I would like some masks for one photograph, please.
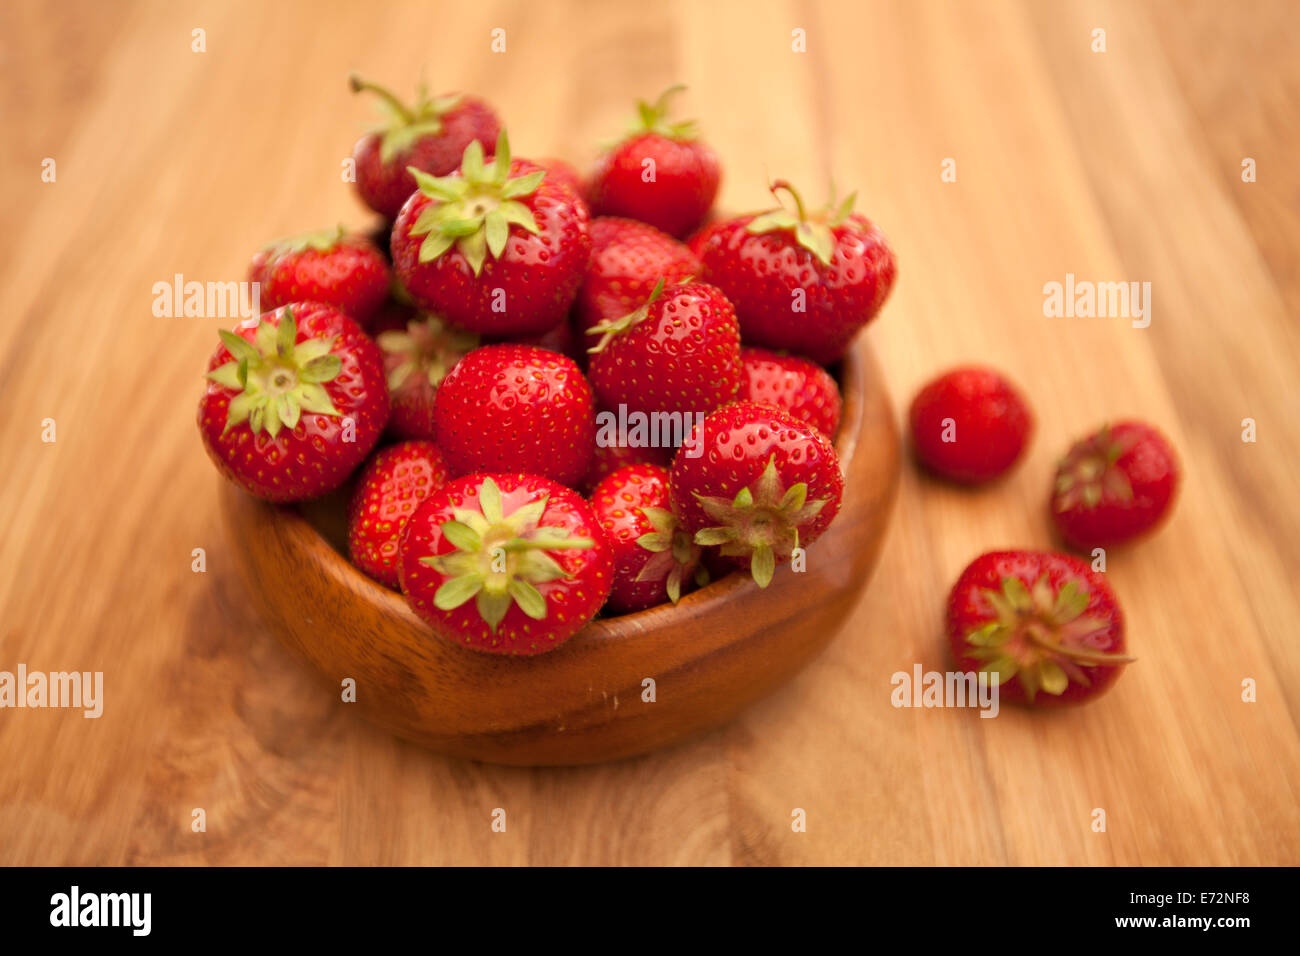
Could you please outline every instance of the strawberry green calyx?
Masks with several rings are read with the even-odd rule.
[[[276,258],[309,250],[323,252],[328,252],[342,243],[346,237],[345,229],[341,224],[334,228],[319,230],[270,242],[263,246],[263,250],[272,258]]]
[[[642,535],[637,540],[637,545],[654,553],[635,578],[637,582],[664,579],[666,592],[674,605],[679,601],[685,572],[693,565],[698,565],[701,553],[700,548],[680,525],[670,510],[646,506],[640,510],[655,530]],[[698,566],[696,581],[701,585],[707,582],[707,570]]]
[[[441,97],[428,97],[426,85],[422,84],[417,88],[417,98],[414,106],[406,106],[387,88],[363,80],[355,74],[348,76],[353,92],[368,91],[378,95],[381,108],[388,118],[386,123],[373,131],[380,134],[380,160],[385,163],[389,162],[423,136],[440,134],[443,128],[442,116],[457,105],[462,97],[458,94]]]
[[[422,318],[409,322],[406,330],[391,330],[380,333],[376,340],[381,350],[400,359],[388,373],[387,382],[390,391],[398,390],[413,374],[425,374],[430,384],[436,388],[459,359],[479,345],[479,338],[476,334],[452,327],[436,316],[427,313]]]
[[[465,256],[475,275],[479,275],[487,255],[497,258],[505,251],[511,224],[516,225],[533,234],[541,232],[531,210],[518,200],[535,192],[546,177],[545,169],[512,178],[508,177],[511,159],[507,135],[503,128],[499,136],[493,161],[485,164],[482,144],[475,140],[466,147],[459,172],[443,177],[435,177],[414,167],[408,167],[422,193],[437,201],[422,212],[410,230],[412,235],[425,235],[418,258],[421,264],[433,261],[454,246]]]
[[[1127,449],[1113,439],[1109,427],[1103,427],[1093,439],[1070,453],[1060,466],[1056,481],[1054,506],[1056,511],[1065,511],[1079,504],[1088,509],[1097,507],[1106,491],[1121,501],[1130,501],[1133,497],[1132,487],[1124,471],[1113,466]]]
[[[642,100],[637,103],[638,115],[629,128],[629,136],[643,135],[649,133],[660,135],[681,142],[693,141],[699,137],[695,120],[668,122],[668,102],[671,97],[686,90],[686,85],[676,84],[667,89],[652,103]]]
[[[752,489],[746,485],[730,500],[694,494],[704,510],[719,525],[698,530],[694,537],[695,543],[704,546],[718,546],[722,555],[732,557],[749,557],[751,574],[760,587],[766,587],[772,579],[777,561],[787,561],[798,544],[798,528],[814,520],[829,499],[807,500],[808,484],[801,482],[786,488],[779,475],[773,454]]]
[[[602,352],[614,338],[648,318],[650,306],[661,296],[666,280],[661,277],[644,304],[629,314],[617,318],[603,320],[587,330],[588,335],[602,335],[597,344],[586,351],[592,354]]]
[[[323,385],[341,374],[342,360],[331,352],[337,337],[310,339],[296,344],[297,331],[292,309],[286,308],[277,326],[264,320],[259,323],[253,344],[231,331],[223,330],[218,334],[234,359],[208,373],[207,379],[239,393],[230,400],[224,433],[246,421],[254,436],[265,429],[274,440],[282,428],[295,429],[303,412],[341,416]]]
[[[477,498],[481,512],[470,509],[453,509],[453,520],[441,523],[442,534],[456,549],[446,554],[418,559],[447,578],[434,595],[434,603],[439,610],[450,611],[475,598],[478,612],[494,633],[513,603],[518,605],[522,612],[534,620],[546,619],[547,603],[535,585],[570,576],[547,551],[594,548],[593,539],[573,537],[565,529],[539,525],[549,497],[545,495],[505,516],[498,484],[490,477],[484,479]]]
[[[1083,614],[1090,601],[1089,593],[1070,580],[1055,595],[1045,574],[1030,589],[1017,577],[1004,578],[1000,592],[985,588],[982,592],[997,616],[966,636],[971,656],[985,662],[979,670],[997,675],[1001,684],[1018,675],[1026,696],[1031,702],[1040,690],[1056,696],[1064,692],[1071,681],[1090,687],[1084,666],[1113,666],[1133,661],[1130,656],[1094,651],[1083,643],[1091,636],[1104,631],[1111,625],[1107,619]]]
[[[854,223],[851,217],[856,199],[856,193],[849,194],[837,207],[833,195],[825,207],[811,212],[807,211],[799,194],[791,184],[783,179],[772,182],[771,191],[779,197],[779,190],[788,193],[795,205],[794,211],[783,208],[757,215],[747,226],[747,232],[758,234],[779,231],[792,231],[800,246],[808,250],[824,265],[830,265],[835,247],[834,228]]]

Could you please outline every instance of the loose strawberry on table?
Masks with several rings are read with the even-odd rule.
[[[382,352],[392,408],[389,423],[390,432],[398,437],[432,439],[435,433],[434,414],[436,391],[447,373],[459,360],[479,345],[479,336],[450,326],[435,316],[423,312],[402,330],[390,330],[378,333],[376,341]]]
[[[1103,576],[1092,571],[1086,562],[1070,555],[1030,551],[1008,551],[983,554],[966,568],[950,592],[947,614],[947,634],[960,670],[967,672],[985,672],[998,675],[1000,699],[1025,702],[1040,708],[1079,703],[1101,695],[1112,685],[1131,658],[1126,655],[1124,620],[1117,599]]]
[[[625,404],[629,410],[642,413],[705,414],[735,398],[741,379],[740,338],[736,317],[729,301],[717,288],[697,281],[665,286],[661,279],[645,303],[629,314],[599,323],[588,330],[588,335],[601,337],[589,351],[588,372],[592,385],[604,406],[612,409]]]
[[[1180,483],[1180,464],[1168,439],[1150,425],[1137,421],[1124,421],[1105,427],[1074,444],[1058,469],[1050,505],[1057,530],[1068,545],[1083,550],[1122,544],[1149,533],[1161,524],[1171,509]]]
[[[205,447],[221,473],[245,490],[268,501],[283,502],[312,498],[337,488],[372,449],[384,428],[390,407],[379,350],[352,319],[336,308],[317,303],[301,303],[262,314],[257,324],[220,332],[222,342],[209,360],[206,390],[199,404],[198,423]]]
[[[587,329],[604,320],[618,318],[634,311],[646,301],[660,280],[671,284],[700,274],[702,267],[697,257],[682,243],[652,226],[635,220],[613,217],[597,217],[591,221],[589,228],[592,244],[591,261],[578,295],[575,307],[581,328]]]
[[[741,351],[743,375],[737,399],[773,405],[814,426],[829,438],[834,438],[840,419],[842,404],[839,389],[834,379],[825,369],[808,359],[758,348],[744,347]]]
[[[991,369],[968,366],[951,370],[931,381],[917,393],[910,408],[909,419],[912,443],[918,459],[931,471],[949,480],[965,484],[976,484],[992,480],[1002,475],[1020,458],[1035,428],[1033,415],[1023,394],[1001,374]]]
[[[266,311],[296,302],[313,301],[336,306],[366,328],[381,308],[389,292],[389,270],[386,256],[365,236],[347,234],[341,226],[281,240],[268,244],[253,256],[249,268],[249,280],[259,283],[261,307]]]
[[[716,222],[691,240],[690,246],[703,262],[705,280],[721,288],[735,307],[745,343],[803,354],[826,366],[841,358],[856,333],[876,316],[890,293],[896,274],[896,260],[881,230],[863,216],[853,212],[854,194],[838,205],[832,203],[819,210],[807,210],[797,192],[785,181],[776,181],[772,192],[787,191],[796,207]]]
[[[477,475],[456,479],[423,501],[403,528],[400,546],[401,586],[413,609],[440,637],[475,650],[501,654],[533,655],[559,647],[596,615],[609,593],[612,573],[610,547],[588,504],[567,488],[540,476],[519,474]]]
[[[708,213],[717,193],[721,175],[718,159],[713,150],[700,140],[694,122],[669,122],[667,100],[686,87],[674,86],[665,91],[655,103],[638,102],[638,118],[625,138],[601,155],[589,178],[586,193],[594,215],[626,217],[646,222],[674,237],[683,237],[699,226]]]
[[[366,91],[376,94],[387,121],[360,139],[354,149],[357,190],[365,204],[391,221],[416,187],[410,167],[441,177],[456,168],[467,146],[473,141],[490,150],[500,133],[500,122],[490,106],[475,97],[456,94],[430,98],[422,85],[414,104],[404,104],[388,90],[354,75],[348,80],[354,92]]]
[[[525,160],[512,160],[505,131],[501,132],[493,161],[485,162],[482,146],[476,141],[467,146],[459,171],[439,178],[415,171],[418,188],[404,204],[394,226],[392,244],[395,270],[414,303],[467,330],[494,336],[523,335],[544,332],[565,320],[583,278],[590,254],[587,206],[566,187],[550,180],[545,170]]]
[[[449,474],[441,454],[433,442],[416,440],[398,443],[377,451],[363,469],[349,504],[348,517],[348,551],[353,563],[376,580],[396,590],[400,588],[398,563],[400,531],[420,502],[447,483]]]
[[[598,483],[590,496],[593,511],[610,541],[614,566],[608,609],[615,613],[632,612],[670,601],[675,604],[692,583],[703,583],[707,578],[701,567],[702,551],[671,511],[668,488],[669,474],[668,469],[656,465],[638,464],[620,468]]]
[[[437,390],[435,401],[436,439],[455,475],[473,472],[523,472],[546,476],[574,488],[587,472],[595,446],[594,397],[576,364],[570,358],[535,346],[515,345],[488,345],[469,353],[451,368]]]
[[[766,588],[777,564],[790,561],[794,549],[812,544],[824,531],[838,512],[844,488],[837,455],[828,438],[815,428],[772,406],[738,401],[719,409],[704,419],[675,456],[671,470],[670,493],[675,511],[700,545],[717,546],[722,555],[749,569],[756,583]],[[693,458],[686,450],[692,446],[702,449],[702,454]]]

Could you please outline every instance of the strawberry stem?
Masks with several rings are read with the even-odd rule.
[[[393,93],[383,86],[364,80],[358,75],[354,73],[349,75],[349,84],[354,93],[368,91],[378,95],[389,105],[391,109],[407,123],[415,123],[415,118],[410,109],[397,98]]]

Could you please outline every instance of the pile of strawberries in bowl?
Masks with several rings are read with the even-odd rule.
[[[387,114],[385,124],[359,140],[354,152],[357,195],[385,224],[373,233],[336,228],[270,244],[253,256],[249,270],[267,312],[227,332],[211,357],[197,418],[206,450],[224,476],[250,494],[273,503],[301,502],[348,488],[348,555],[357,568],[403,595],[435,637],[484,653],[530,656],[558,648],[598,614],[623,614],[665,603],[736,569],[766,588],[781,564],[799,564],[839,511],[844,482],[833,442],[842,406],[834,369],[857,333],[879,313],[895,282],[896,261],[881,231],[854,210],[854,197],[811,209],[790,183],[772,183],[779,208],[735,218],[711,218],[721,165],[691,124],[670,119],[672,88],[657,101],[640,103],[634,128],[602,154],[585,179],[562,160],[518,158],[493,108],[470,95],[419,96],[410,104],[354,76],[352,89],[374,95]]]

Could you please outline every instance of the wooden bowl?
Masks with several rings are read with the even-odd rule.
[[[449,755],[512,765],[573,765],[623,758],[669,745],[720,725],[791,677],[833,638],[869,580],[893,505],[899,470],[899,443],[889,399],[869,346],[863,338],[842,364],[843,419],[836,445],[846,478],[842,509],[827,531],[808,550],[806,572],[780,567],[768,588],[760,589],[744,574],[734,573],[670,604],[627,615],[595,620],[559,649],[534,657],[505,658],[469,650],[438,639],[410,610],[402,595],[377,583],[352,566],[319,528],[326,522],[318,508],[313,521],[296,508],[265,504],[223,481],[220,501],[231,539],[246,545],[237,549],[248,591],[270,627],[285,644],[302,654],[340,692],[343,679],[356,679],[356,708],[371,721],[404,738]],[[654,701],[646,700],[647,679],[653,679]]]

